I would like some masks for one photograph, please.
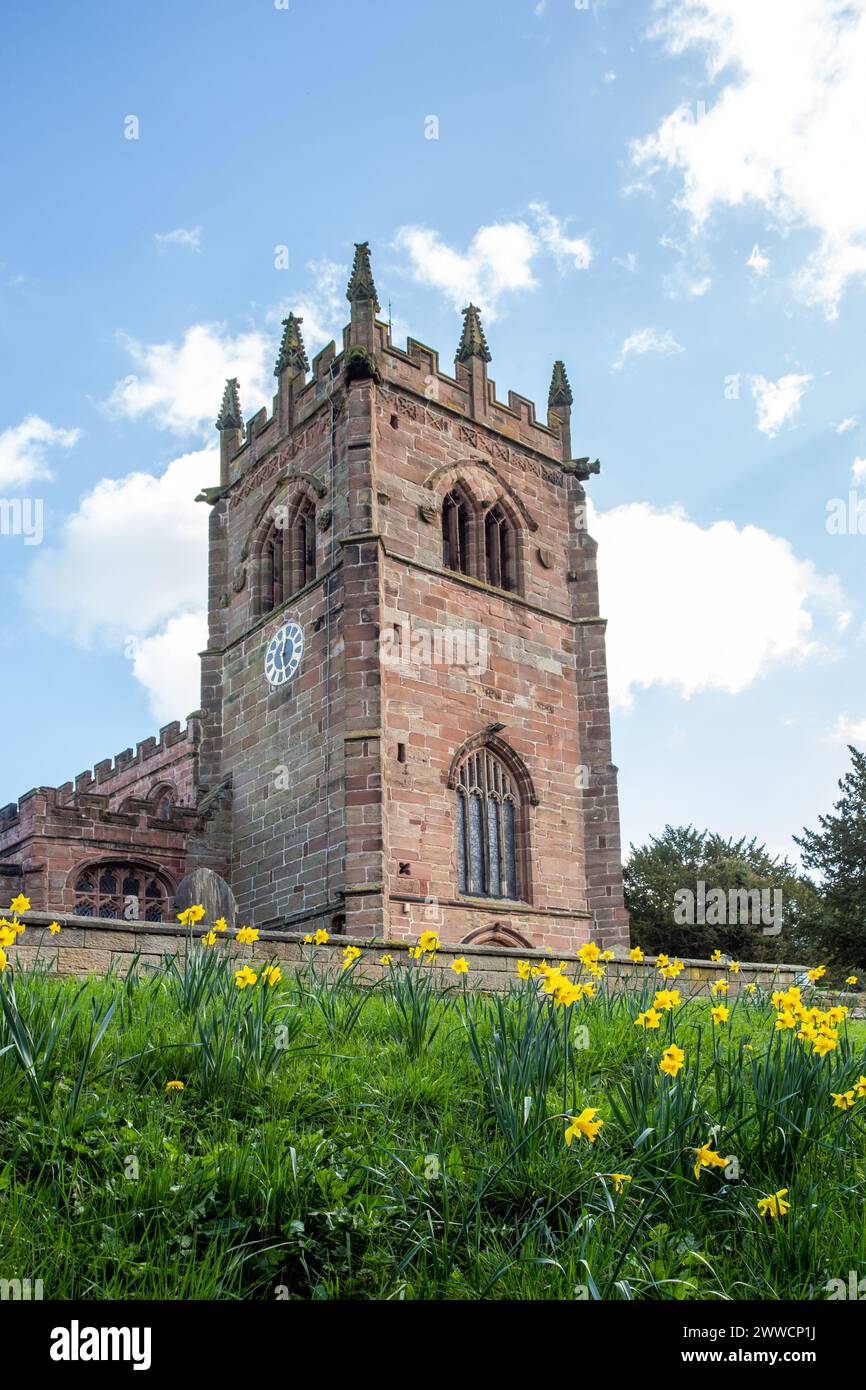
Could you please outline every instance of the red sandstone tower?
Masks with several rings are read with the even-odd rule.
[[[0,870],[33,895],[34,905],[103,914],[113,899],[97,887],[136,873],[167,914],[180,872],[207,865],[229,879],[243,920],[270,929],[343,931],[354,936],[406,936],[434,926],[444,939],[566,950],[591,937],[605,945],[626,944],[616,777],[611,755],[603,618],[599,615],[595,545],[587,531],[583,483],[599,466],[571,456],[571,392],[562,362],[553,367],[546,422],[537,419],[533,403],[511,392],[503,404],[488,373],[490,354],[476,307],[466,308],[453,374],[441,371],[437,353],[410,338],[405,351],[393,345],[379,310],[367,244],[359,244],[347,292],[352,314],[339,354],[332,342],[309,365],[299,319],[288,315],[277,361],[274,406],[243,424],[237,382],[227,383],[219,416],[220,481],[200,498],[210,506],[209,641],[202,658],[202,704],[183,735],[177,725],[58,790],[42,789],[0,814]],[[45,854],[38,838],[46,828],[64,846]]]

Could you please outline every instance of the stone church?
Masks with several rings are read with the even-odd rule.
[[[299,317],[288,315],[276,363],[274,407],[243,422],[237,380],[227,382],[219,415],[220,477],[198,500],[209,509],[208,627],[200,710],[57,788],[38,787],[0,811],[0,892],[25,892],[35,909],[90,917],[174,921],[179,882],[195,868],[211,868],[231,884],[240,920],[265,929],[403,938],[434,926],[445,941],[568,950],[591,937],[606,946],[626,944],[616,773],[611,757],[604,621],[599,612],[595,543],[587,532],[584,483],[599,465],[571,455],[571,392],[563,362],[554,363],[546,418],[539,420],[533,402],[511,391],[502,403],[488,374],[490,353],[477,308],[465,308],[453,374],[441,370],[437,352],[410,338],[404,350],[394,345],[380,311],[367,245],[358,244],[347,292],[351,315],[339,353],[333,341],[309,363]]]

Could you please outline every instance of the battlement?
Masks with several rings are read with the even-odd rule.
[[[540,418],[534,401],[510,389],[506,401],[498,400],[495,381],[486,374],[490,355],[477,307],[470,305],[464,312],[463,332],[456,352],[453,374],[442,369],[438,351],[409,336],[404,350],[392,343],[388,325],[375,316],[378,306],[366,244],[359,245],[347,295],[352,305],[352,321],[344,328],[341,352],[332,340],[314,357],[309,375],[300,329],[303,320],[289,315],[277,363],[278,392],[274,395],[271,415],[264,407],[242,425],[238,382],[228,382],[216,428],[221,432],[221,488],[207,488],[200,499],[213,504],[253,469],[288,433],[297,436],[317,413],[353,380],[368,379],[385,388],[411,395],[427,409],[479,427],[571,472],[588,460],[571,461],[570,416],[572,398],[562,362],[556,362],[545,418]]]
[[[87,810],[99,816],[131,816],[131,824],[137,823],[138,816],[150,806],[147,798],[129,796],[122,811],[111,810],[111,801],[123,787],[111,786],[121,780],[123,784],[132,783],[152,770],[157,773],[168,763],[172,763],[185,752],[195,753],[201,743],[204,712],[199,710],[188,715],[185,727],[175,720],[160,729],[158,737],[152,736],[110,758],[102,760],[92,768],[78,774],[73,780],[56,787],[39,786],[26,792],[17,801],[0,808],[0,835],[8,833],[23,816],[36,817],[65,808],[76,811]],[[173,815],[187,808],[175,807]]]

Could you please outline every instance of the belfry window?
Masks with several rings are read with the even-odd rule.
[[[467,500],[456,488],[444,498],[442,509],[443,564],[445,568],[468,575],[471,571],[469,548],[470,527],[469,522],[469,506]]]
[[[284,598],[284,541],[282,529],[277,524],[271,531],[265,543],[262,554],[261,587],[261,611],[266,614],[282,603]]]
[[[467,754],[458,771],[456,790],[456,816],[458,887],[461,894],[500,899],[518,899],[521,891],[518,848],[520,811],[519,794],[511,774],[500,759],[489,748],[483,747]]]
[[[83,917],[99,917],[122,920],[165,921],[170,917],[172,899],[170,890],[160,875],[148,868],[127,863],[109,863],[83,868],[74,878],[74,914]]]
[[[516,540],[514,528],[502,508],[498,503],[486,513],[484,524],[485,532],[486,579],[488,584],[513,592],[517,590],[516,553]]]
[[[296,512],[291,531],[292,561],[292,592],[299,590],[315,578],[316,570],[316,533],[315,506],[309,498],[303,500]]]

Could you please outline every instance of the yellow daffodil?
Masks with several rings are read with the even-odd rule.
[[[685,1060],[685,1053],[675,1044],[673,1044],[663,1052],[662,1060],[659,1064],[660,1070],[674,1078],[682,1068]]]
[[[554,994],[554,1002],[556,1006],[569,1007],[581,998],[584,992],[584,987],[579,984],[573,983],[563,977]]]
[[[757,987],[755,983],[750,983],[746,985],[746,991],[750,994],[755,994]]]
[[[728,1159],[715,1152],[711,1146],[711,1140],[695,1150],[696,1160],[694,1171],[695,1178],[699,1180],[703,1167],[709,1167],[727,1168]]]
[[[661,968],[660,972],[665,979],[670,980],[674,980],[685,968],[684,964],[681,959],[676,958]]]
[[[632,962],[641,963],[644,961],[644,954],[639,946],[635,946],[630,951],[630,958]]]
[[[719,993],[723,995],[727,994],[729,990],[729,984],[727,980],[722,977],[714,982],[711,987],[713,995]]]
[[[656,958],[656,967],[660,970],[670,964],[669,957],[663,953],[659,953]]]
[[[0,948],[5,947],[9,947],[15,943],[16,933],[14,929],[9,924],[0,925]]]
[[[468,973],[469,969],[469,965],[465,958],[461,957],[456,959],[451,963],[451,968],[454,973],[458,975],[462,975]]]
[[[827,1055],[838,1046],[838,1041],[826,1034],[823,1034],[815,1040],[813,1047],[813,1053],[822,1057]]]
[[[603,1121],[593,1119],[598,1112],[596,1108],[585,1108],[578,1117],[572,1116],[564,1135],[567,1145],[571,1145],[573,1139],[587,1138],[590,1143],[594,1143],[599,1132],[603,1125]]]
[[[253,944],[259,940],[259,929],[244,925],[238,931],[235,938],[239,944]]]
[[[529,962],[525,960],[518,960],[517,969],[518,977],[522,980],[528,980],[531,975],[531,967]]]
[[[185,1083],[181,1080],[171,1080],[165,1083],[165,1090],[168,1092],[182,1092],[185,1088]]]
[[[185,926],[190,926],[195,925],[205,917],[205,908],[200,904],[191,906],[177,914],[178,921]]]
[[[598,945],[592,942],[589,942],[582,945],[576,952],[578,958],[584,966],[594,965],[598,960],[601,955],[601,951]]]
[[[235,972],[235,982],[237,987],[242,989],[256,984],[258,977],[247,964],[243,968]]]
[[[18,914],[25,913],[31,910],[31,904],[29,899],[23,894],[18,894],[12,901],[10,905],[10,910],[14,913]]]
[[[216,944],[217,938],[216,932],[212,929],[201,937],[201,943],[203,947],[211,947]]]
[[[272,987],[278,984],[282,978],[282,973],[281,968],[277,965],[268,965],[263,970],[261,974],[262,982],[267,984]]]
[[[861,1074],[855,1087],[858,1098],[866,1098],[866,1076]]]
[[[603,961],[608,962],[614,959],[614,952],[611,950],[606,950],[600,954],[599,960]]]
[[[738,961],[731,960],[728,967],[731,973],[738,974],[740,970],[740,962]]]
[[[313,944],[313,936],[308,934],[304,936],[302,944],[307,945]]]
[[[859,982],[857,975],[850,975],[845,979],[845,983],[850,986],[856,986]]]
[[[7,968],[8,960],[5,952],[1,946],[0,949],[0,973],[4,972]]]
[[[228,930],[228,925],[227,921],[224,917],[220,917],[215,920],[214,929],[220,932],[224,932]]]
[[[730,1011],[728,1007],[724,1005],[719,1005],[710,1010],[714,1025],[718,1025],[728,1021],[730,1015]]]
[[[807,972],[808,978],[811,982],[816,983],[826,974],[826,966],[817,966]]]
[[[712,953],[709,958],[711,962],[716,963],[720,963],[722,960],[722,954],[720,949],[716,948]]]
[[[354,961],[360,957],[361,953],[360,948],[348,944],[344,949],[343,956],[342,969],[345,970],[351,967]]]
[[[785,1200],[789,1189],[783,1189],[775,1193],[758,1200],[757,1204],[760,1214],[774,1219],[785,1216],[790,1208],[790,1203]]]
[[[51,935],[54,936],[60,933],[61,927],[59,923],[55,920],[50,923],[48,929]]]
[[[428,930],[421,933],[418,944],[422,953],[435,953],[439,948],[439,937],[437,932],[432,930]]]
[[[314,936],[314,941],[316,945],[322,945],[327,943],[329,939],[329,934],[327,930],[319,927]]]
[[[653,1007],[658,1010],[668,1012],[679,1006],[681,1002],[681,998],[679,990],[663,990],[657,992],[653,1003]]]
[[[393,959],[391,955],[386,953],[380,957],[379,964],[384,967],[391,965]]]
[[[843,1093],[831,1093],[834,1107],[844,1111],[853,1107],[857,1097],[855,1089],[851,1089]]]
[[[654,1030],[660,1028],[661,1016],[655,1008],[651,1007],[644,1012],[639,1013],[635,1021],[636,1026],[640,1026],[646,1029]]]
[[[614,1173],[610,1175],[613,1182],[615,1193],[620,1194],[625,1190],[625,1184],[632,1182],[632,1176],[621,1173]]]

